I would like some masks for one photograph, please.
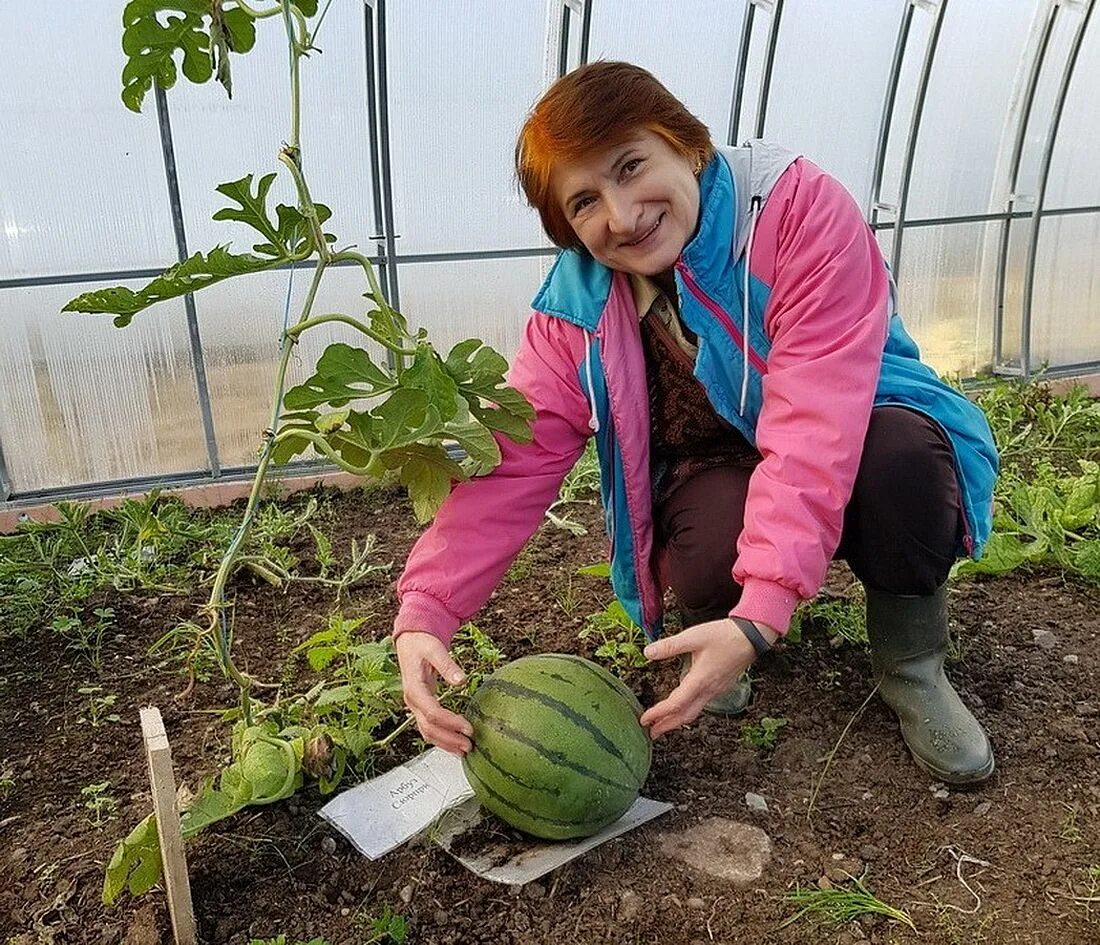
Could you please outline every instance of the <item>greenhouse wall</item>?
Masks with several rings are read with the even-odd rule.
[[[706,123],[719,143],[765,136],[800,152],[841,179],[859,202],[898,278],[901,312],[926,357],[939,371],[961,377],[1087,374],[1100,366],[1100,108],[1100,25],[1095,0],[679,0],[333,0],[304,75],[302,145],[315,193],[336,212],[328,228],[373,257],[391,302],[443,348],[472,335],[512,356],[533,296],[555,253],[516,189],[511,162],[514,138],[529,107],[555,76],[587,60],[624,58],[649,68]],[[137,286],[182,257],[248,236],[211,216],[222,204],[216,184],[277,169],[276,153],[285,135],[288,82],[281,30],[258,30],[257,50],[235,62],[232,101],[217,84],[179,84],[150,98],[138,116],[120,102],[122,2],[12,1],[0,7],[3,151],[0,155],[0,320],[0,498],[10,503],[110,491],[129,484],[199,481],[242,475],[252,464],[267,420],[285,311],[307,288],[301,273],[283,270],[238,279],[156,307],[120,331],[109,318],[60,314],[67,300],[96,286]],[[362,309],[358,277],[349,269],[328,279],[317,302],[329,311]],[[327,343],[345,337],[338,327],[305,335],[288,381],[302,381]],[[271,197],[293,198],[284,176]]]

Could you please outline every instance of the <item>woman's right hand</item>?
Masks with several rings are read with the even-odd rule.
[[[425,740],[447,751],[460,756],[471,750],[473,731],[471,724],[463,717],[444,708],[436,696],[436,684],[440,677],[451,685],[462,685],[466,675],[451,656],[446,646],[433,633],[410,631],[398,635],[394,643],[401,674],[404,702],[413,714],[419,731]]]

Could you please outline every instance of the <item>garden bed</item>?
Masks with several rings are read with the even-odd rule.
[[[956,581],[951,614],[961,652],[950,673],[991,734],[999,766],[989,784],[965,791],[936,785],[909,760],[889,711],[874,699],[839,740],[871,690],[868,654],[811,619],[799,641],[761,661],[754,703],[744,720],[705,718],[657,743],[646,795],[675,803],[675,810],[523,888],[509,888],[478,879],[431,843],[416,842],[370,863],[315,815],[324,800],[312,786],[272,806],[248,809],[202,834],[186,848],[202,942],[236,945],[285,933],[287,944],[320,936],[334,945],[371,942],[377,919],[396,914],[406,921],[408,942],[560,943],[851,942],[1035,943],[1093,945],[1099,940],[1100,894],[1100,589],[1052,570]],[[165,717],[178,777],[194,787],[228,758],[228,727],[216,710],[234,705],[237,691],[214,676],[181,702],[179,663],[148,655],[149,646],[199,609],[207,593],[198,587],[191,594],[111,593],[90,603],[114,611],[96,670],[49,631],[0,638],[0,707],[10,732],[0,752],[0,941],[8,945],[170,942],[166,907],[160,891],[105,907],[100,900],[104,866],[118,840],[151,808],[137,710],[155,703]],[[477,620],[509,659],[540,650],[593,654],[597,640],[578,638],[587,618],[612,600],[606,581],[576,573],[606,552],[594,505],[573,514],[589,531],[580,537],[545,524]],[[335,603],[328,589],[294,582],[283,591],[241,573],[234,579],[236,658],[252,675],[291,684],[309,671],[290,649],[325,626]],[[370,637],[386,635],[395,611],[392,583],[418,530],[406,500],[394,491],[325,494],[326,535],[344,556],[353,537],[378,536],[378,557],[395,569],[371,575],[348,592],[340,608]],[[759,880],[743,887],[713,878],[661,852],[661,840],[715,817],[754,824],[772,838],[772,859]],[[795,888],[847,885],[841,869],[858,874],[883,902],[908,911],[921,935],[878,915],[824,928],[806,916],[780,928],[800,908],[787,897]],[[673,668],[626,670],[626,679],[648,706],[676,681]],[[786,720],[772,748],[753,747],[742,726],[768,718]],[[408,733],[375,761],[377,773],[412,756],[423,747]],[[842,594],[849,580],[839,567],[829,585]],[[747,807],[748,792],[764,797],[766,812]],[[841,740],[823,781],[824,762]],[[812,817],[806,810],[820,780]]]

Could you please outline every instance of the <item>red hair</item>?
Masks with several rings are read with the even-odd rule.
[[[529,204],[538,211],[545,231],[555,244],[565,249],[583,248],[552,191],[551,176],[556,163],[569,162],[625,142],[643,129],[659,134],[674,150],[701,168],[715,153],[708,129],[648,71],[626,62],[598,61],[579,68],[557,80],[538,101],[522,127],[515,151],[516,175]]]

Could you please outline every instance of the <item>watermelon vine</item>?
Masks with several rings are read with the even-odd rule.
[[[170,89],[181,72],[191,82],[219,81],[231,95],[231,61],[254,47],[257,21],[280,16],[286,34],[290,68],[289,131],[277,157],[293,184],[297,204],[269,206],[268,197],[277,173],[249,174],[215,188],[229,201],[213,218],[244,223],[259,235],[249,252],[233,252],[227,244],[193,254],[136,290],[115,286],[85,293],[67,303],[64,311],[111,315],[120,329],[149,307],[235,277],[313,262],[312,275],[299,313],[283,332],[270,415],[244,515],[222,559],[204,610],[205,625],[194,624],[193,659],[211,639],[223,670],[241,689],[241,709],[233,740],[233,763],[185,805],[182,820],[185,837],[247,805],[270,803],[294,792],[308,773],[330,791],[342,775],[345,756],[384,746],[409,724],[407,718],[382,739],[373,734],[381,722],[392,723],[400,707],[396,670],[388,644],[351,644],[347,631],[325,631],[354,656],[355,679],[331,690],[319,685],[306,695],[265,708],[250,693],[259,683],[234,665],[225,594],[227,582],[240,564],[271,462],[279,465],[311,449],[338,466],[361,477],[395,476],[406,488],[419,521],[429,520],[456,482],[492,469],[502,458],[494,433],[522,443],[530,440],[534,410],[521,394],[505,384],[506,359],[476,338],[462,341],[441,358],[422,329],[414,331],[384,297],[369,259],[324,229],[332,210],[315,200],[303,169],[300,129],[302,60],[318,48],[313,43],[327,8],[317,20],[318,0],[281,0],[261,9],[244,0],[130,0],[123,11],[123,103],[137,113],[154,84]],[[104,899],[110,902],[125,888],[138,895],[160,879],[156,828],[148,817],[118,847],[105,876]],[[344,343],[329,344],[306,382],[286,391],[286,374],[293,350],[304,332],[332,322],[344,324],[386,353],[377,362],[367,350]],[[364,313],[314,312],[315,301],[326,270],[339,263],[360,268],[366,284]],[[355,721],[350,726],[328,722],[335,707]]]

